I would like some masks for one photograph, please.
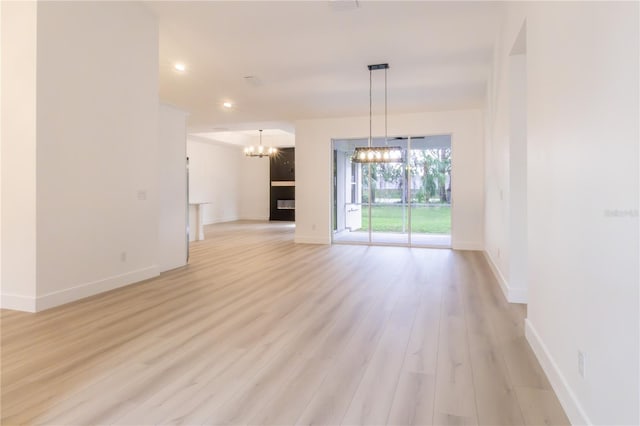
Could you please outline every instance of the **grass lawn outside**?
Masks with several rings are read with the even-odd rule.
[[[450,206],[420,206],[412,205],[411,213],[412,229],[412,233],[441,234],[450,234],[451,230],[451,210]],[[407,232],[406,225],[408,222],[408,207],[400,205],[374,205],[371,209],[372,223],[373,221],[372,231],[377,232],[403,232],[402,225],[404,216],[405,228],[404,232]],[[362,213],[362,229],[368,229],[368,209],[363,204]]]

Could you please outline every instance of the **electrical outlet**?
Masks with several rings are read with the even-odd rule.
[[[316,231],[314,230],[316,230],[316,225],[314,224],[312,224],[312,228],[311,226],[312,230]]]
[[[583,378],[585,378],[585,364],[586,360],[585,359],[585,355],[582,351],[578,351],[578,371],[579,375]]]
[[[137,193],[137,199],[141,201],[143,201],[147,199],[147,194],[146,190],[138,190]]]
[[[126,251],[122,251],[124,252],[121,252],[120,258],[122,262],[126,262],[127,260],[127,255]]]

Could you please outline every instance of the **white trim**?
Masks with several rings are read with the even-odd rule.
[[[36,311],[40,311],[64,304],[111,290],[154,277],[159,275],[157,265],[153,265],[146,268],[141,269],[95,281],[40,296],[36,299]]]
[[[28,312],[36,312],[36,298],[12,294],[2,294],[0,298],[0,307],[3,309],[7,309]]]
[[[296,235],[294,238],[294,242],[297,244],[316,244],[327,245],[331,244],[331,240],[330,239],[313,236],[300,236]]]
[[[494,262],[490,255],[487,251],[483,251],[483,254],[493,273],[498,282],[503,293],[506,299],[509,301],[509,287],[507,282],[498,267]]]
[[[496,278],[505,297],[509,303],[517,303],[524,304],[528,303],[528,294],[526,288],[520,288],[510,287],[507,281],[489,253],[483,250],[483,254],[493,273]]]
[[[260,221],[267,222],[269,221],[269,217],[268,215],[266,216],[242,216],[237,219],[237,221]]]
[[[531,322],[527,318],[525,321],[525,335],[529,344],[541,365],[551,384],[569,420],[572,425],[593,425],[567,381]]]
[[[238,221],[239,220],[238,216],[228,216],[230,217],[215,218],[211,221],[207,222],[203,222],[203,225],[208,225],[222,223]]]
[[[186,265],[187,265],[186,258],[186,252],[185,255],[185,259],[171,263],[167,265],[162,266],[162,267],[158,266],[157,271],[159,274],[175,269],[180,268]]]
[[[460,241],[456,241],[452,240],[451,248],[455,250],[463,250],[482,251],[484,248],[484,244],[478,242]]]
[[[509,297],[506,299],[511,303],[528,304],[528,292],[526,288],[521,288],[509,287],[508,294],[509,292]]]

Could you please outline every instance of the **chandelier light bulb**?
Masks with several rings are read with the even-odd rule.
[[[259,131],[259,145],[256,146],[252,145],[245,149],[245,155],[251,157],[257,157],[261,158],[266,157],[271,157],[277,153],[277,149],[273,147],[265,146],[262,143],[262,128]]]

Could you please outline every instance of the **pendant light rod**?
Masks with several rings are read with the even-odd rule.
[[[369,132],[368,147],[371,148],[372,146],[372,69],[370,65],[369,68],[370,73],[369,84],[370,82],[369,89]]]
[[[372,146],[372,72],[375,70],[385,69],[385,145],[387,140],[387,71],[389,68],[389,63],[382,63],[380,64],[372,64],[367,66],[370,72],[369,99],[370,114],[369,115],[370,120],[369,121],[370,132],[369,136],[368,147],[371,148]]]
[[[352,161],[356,163],[369,163],[370,166],[373,163],[398,163],[402,162],[403,154],[403,150],[400,146],[388,147],[388,100],[387,71],[390,68],[388,63],[378,64],[368,65],[369,73],[369,137],[367,147],[356,147],[352,156]],[[385,86],[384,91],[384,134],[385,146],[376,148],[372,147],[373,140],[372,123],[372,73],[376,70],[385,70],[384,82]],[[371,166],[369,170],[371,175]]]

